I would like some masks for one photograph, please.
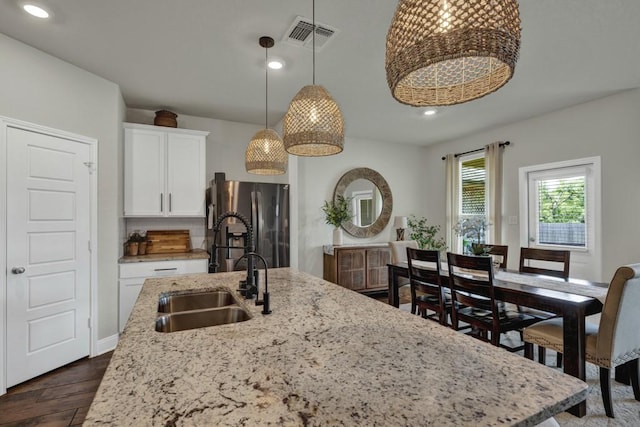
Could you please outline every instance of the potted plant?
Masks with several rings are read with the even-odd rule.
[[[411,215],[407,221],[408,226],[412,232],[409,235],[411,240],[415,240],[417,242],[419,249],[435,250],[442,251],[448,248],[444,239],[435,237],[440,230],[440,225],[427,225],[427,219],[423,217],[416,217],[415,215]]]
[[[133,256],[142,255],[146,254],[146,247],[147,241],[146,236],[137,231],[135,231],[130,234],[127,242],[126,243],[126,252],[128,256]]]
[[[477,216],[459,220],[457,224],[453,228],[454,232],[459,236],[463,238],[463,251],[466,253],[471,253],[475,255],[479,255],[486,256],[491,248],[484,245],[486,230],[489,226],[484,216]]]
[[[342,245],[342,232],[341,225],[346,221],[350,220],[353,216],[350,211],[350,199],[340,195],[338,195],[335,200],[329,201],[325,200],[322,209],[325,215],[325,221],[326,223],[334,226],[333,239],[333,245]]]

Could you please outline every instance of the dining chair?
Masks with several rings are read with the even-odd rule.
[[[408,268],[411,291],[412,313],[416,313],[416,308],[418,314],[425,318],[436,319],[443,325],[447,325],[447,317],[451,311],[451,302],[450,297],[448,302],[443,288],[441,284],[441,275],[440,252],[436,250],[422,250],[408,247],[406,250],[408,263]],[[434,313],[429,315],[427,311],[431,311]]]
[[[500,344],[500,335],[509,331],[519,330],[536,322],[537,319],[524,313],[506,310],[501,301],[495,299],[494,288],[494,277],[491,258],[486,256],[472,256],[456,254],[448,252],[447,256],[449,272],[449,286],[451,290],[452,304],[452,326],[457,329],[460,322],[468,323],[472,329],[470,334],[479,339],[512,351],[518,351],[524,347],[515,347]]]
[[[392,241],[388,242],[391,252],[391,263],[396,264],[404,262],[407,262],[407,248],[419,248],[416,240],[403,240],[401,241]],[[410,294],[409,279],[405,277],[398,277],[398,294],[403,301]]]
[[[570,265],[570,251],[566,250],[554,250],[533,248],[521,247],[519,266],[519,272],[532,274],[549,276],[561,278],[568,282]],[[544,320],[556,317],[556,314],[520,306],[518,306],[518,312],[524,312],[535,317],[539,320]],[[560,367],[562,363],[562,358],[560,354],[557,358],[556,366]],[[545,267],[557,267],[555,268],[547,268],[540,266],[540,262],[545,262]],[[536,266],[532,265],[532,261],[537,261]]]
[[[610,370],[619,365],[628,363],[635,400],[640,401],[640,388],[638,374],[638,365],[640,354],[640,311],[637,307],[640,303],[640,263],[619,267],[616,271],[610,283],[598,326],[588,321],[585,326],[585,353],[586,361],[598,366],[600,373],[600,384],[604,408],[608,417],[614,418],[610,389]],[[525,357],[533,360],[533,346],[538,345],[540,349],[550,348],[561,354],[563,353],[563,318],[553,318],[535,324],[524,329]]]
[[[519,266],[519,272],[557,277],[561,278],[567,281],[569,277],[570,259],[570,251],[566,250],[556,250],[544,249],[521,247]],[[539,262],[545,262],[545,267],[541,267]],[[557,268],[546,268],[546,267],[559,267]]]
[[[487,247],[488,255],[494,255],[494,257],[499,257],[500,263],[499,268],[503,270],[507,270],[508,250],[508,246],[506,245],[482,244],[479,245],[482,247]]]

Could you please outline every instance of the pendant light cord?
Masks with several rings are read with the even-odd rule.
[[[312,82],[314,86],[315,84],[315,31],[316,33],[315,27],[316,29],[315,22],[315,0],[312,0],[312,53],[313,51],[312,60],[313,71],[312,74]]]
[[[269,48],[265,47],[265,129],[268,129],[268,49]]]

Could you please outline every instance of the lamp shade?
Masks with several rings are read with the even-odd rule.
[[[512,78],[519,53],[520,41],[520,20],[517,0],[400,0],[387,35],[385,65],[388,84],[395,99],[402,103],[415,106],[437,106],[458,104],[482,97],[500,88]]]
[[[399,228],[403,228],[401,229],[407,228],[407,217],[405,216],[395,216],[394,221],[394,228],[398,229]]]
[[[266,128],[259,131],[253,136],[246,150],[245,157],[245,165],[247,172],[263,175],[275,175],[284,174],[287,168],[288,156],[284,148],[282,140],[274,130]]]
[[[324,156],[336,154],[343,151],[344,141],[344,123],[340,109],[327,90],[319,85],[307,85],[301,89],[292,100],[283,121],[283,140],[285,149],[288,153],[300,156]]]

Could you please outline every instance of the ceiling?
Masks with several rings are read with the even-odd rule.
[[[312,0],[134,0],[33,0],[54,14],[49,20],[40,20],[25,14],[20,7],[22,0],[0,0],[0,32],[118,84],[128,107],[154,110],[165,108],[180,114],[264,125],[264,49],[259,46],[258,37],[270,35],[277,41],[268,56],[285,59],[286,68],[269,72],[269,125],[273,126],[281,120],[291,99],[302,86],[312,83],[312,50],[282,42],[283,37],[296,16],[311,18]],[[323,85],[341,106],[347,137],[422,145],[441,142],[640,86],[640,0],[521,0],[522,39],[520,56],[513,79],[498,91],[483,98],[460,105],[440,108],[436,116],[425,118],[421,109],[400,104],[392,98],[386,80],[384,67],[386,34],[397,3],[391,0],[317,0],[316,21],[340,30],[316,55],[316,83]]]

